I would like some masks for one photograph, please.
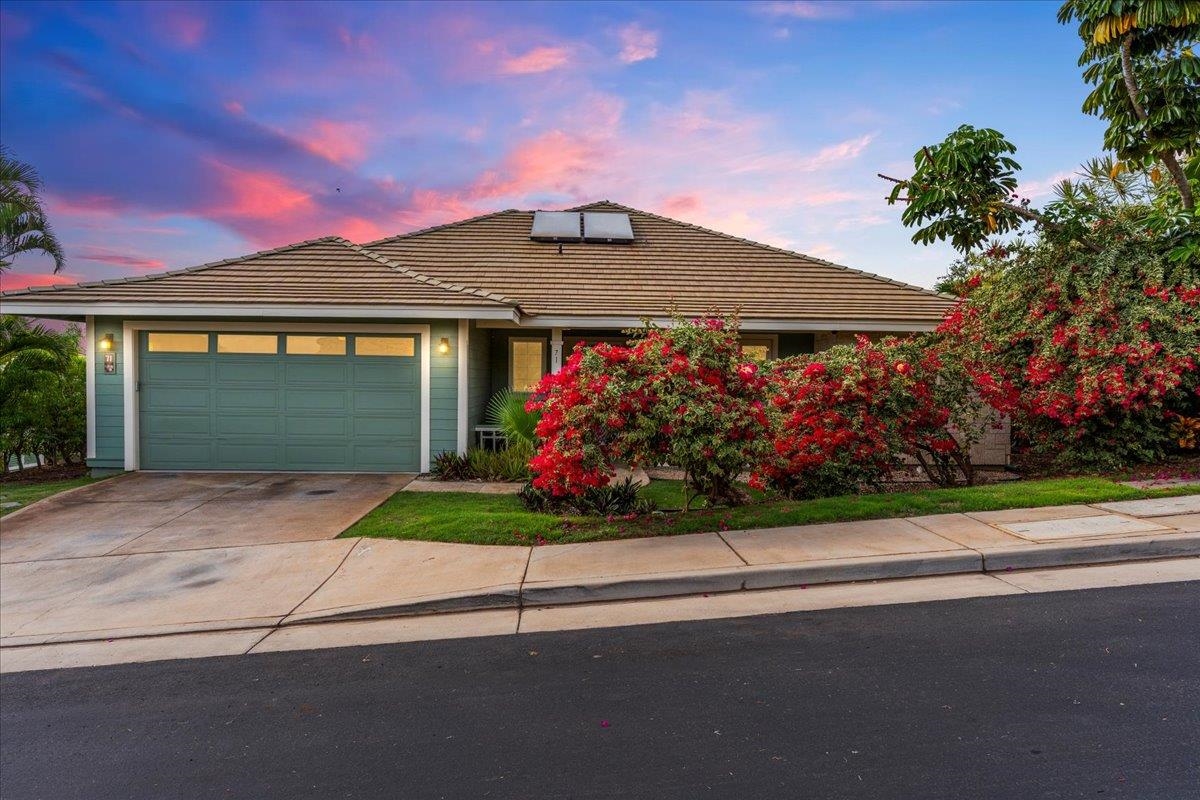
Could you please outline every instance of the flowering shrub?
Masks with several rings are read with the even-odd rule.
[[[544,377],[527,407],[542,414],[537,430],[541,446],[531,462],[534,486],[557,496],[582,495],[590,488],[606,485],[620,462],[635,466],[669,463],[682,469],[687,492],[705,497],[713,504],[737,504],[747,499],[735,484],[738,475],[758,462],[768,446],[768,407],[763,398],[765,380],[757,364],[741,360],[737,317],[677,320],[670,330],[649,326],[632,334],[630,346],[600,345],[576,348],[559,372]]]
[[[980,425],[979,402],[973,397],[965,373],[945,365],[934,341],[928,337],[906,340],[888,339],[875,345],[861,335],[854,346],[838,346],[812,356],[800,356],[775,362],[770,377],[773,404],[778,411],[772,456],[766,460],[752,482],[796,498],[851,493],[862,485],[877,486],[899,465],[902,454],[914,458],[932,480],[945,486],[954,483],[960,475],[969,483],[974,475],[966,452]],[[951,426],[960,431],[961,441],[951,434]]]
[[[1035,451],[1055,455],[1061,463],[1109,467],[1161,457],[1172,417],[1196,409],[1200,350],[1200,290],[1195,277],[1174,279],[1165,259],[1155,253],[1153,234],[1120,220],[1097,223],[1092,238],[1103,243],[1097,251],[1043,245],[996,247],[976,260],[977,271],[967,280],[965,296],[937,330],[949,354],[968,371],[983,398],[998,411],[1011,415]]]

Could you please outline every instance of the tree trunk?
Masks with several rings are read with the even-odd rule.
[[[1134,33],[1130,32],[1122,41],[1120,50],[1122,70],[1125,86],[1135,113],[1140,120],[1146,120],[1148,116],[1138,97],[1138,86],[1133,69],[1131,50]],[[1169,173],[1179,189],[1184,209],[1194,210],[1195,203],[1190,184],[1182,168],[1173,152],[1165,152],[1161,157]]]

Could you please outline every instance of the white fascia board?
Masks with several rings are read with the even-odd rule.
[[[818,332],[841,331],[866,332],[918,332],[931,331],[938,326],[936,322],[925,323],[876,320],[801,320],[742,318],[741,331],[781,332]],[[618,329],[641,328],[645,318],[637,317],[534,316],[525,316],[517,326],[489,321],[480,321],[479,328],[513,328]],[[658,326],[669,327],[672,323],[671,317],[653,317],[649,320]]]
[[[268,319],[302,318],[397,319],[469,319],[518,321],[519,313],[516,309],[504,307],[380,306],[271,304],[180,304],[55,302],[49,298],[32,301],[13,298],[2,301],[5,313],[52,318],[56,316],[175,317]]]

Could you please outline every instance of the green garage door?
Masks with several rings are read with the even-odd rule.
[[[141,332],[138,347],[140,465],[142,469],[199,470],[392,471],[418,471],[420,460],[420,373],[416,336],[317,333],[201,332]]]

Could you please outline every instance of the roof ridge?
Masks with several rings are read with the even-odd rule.
[[[71,284],[61,284],[50,286],[32,287],[0,293],[0,296],[13,296],[23,294],[51,293],[64,290],[153,281],[170,276],[191,273],[245,261],[252,258],[281,253],[320,242],[341,239],[335,235],[328,235],[261,251],[193,266],[162,271],[147,275],[137,275]]]
[[[489,212],[464,219],[427,227],[366,242],[360,246],[369,247],[384,242],[411,237],[479,221],[487,218],[509,213],[521,213],[521,209],[510,208],[501,210]]]
[[[767,244],[651,212],[646,211],[607,200],[602,200],[566,209],[568,211],[579,211],[587,207],[603,203],[626,211],[641,214],[660,220],[718,236],[725,239],[741,242],[760,248],[805,259],[814,263],[842,270],[893,285],[918,291],[936,297],[956,299],[943,293],[874,273],[853,268],[796,251]]]
[[[477,288],[448,283],[439,279],[427,276],[366,248],[366,247],[349,241],[342,237],[331,237],[336,241],[346,246],[352,250],[381,264],[395,270],[408,277],[431,286],[449,291],[466,294],[513,306],[519,310],[521,308],[517,302],[496,293]]]

